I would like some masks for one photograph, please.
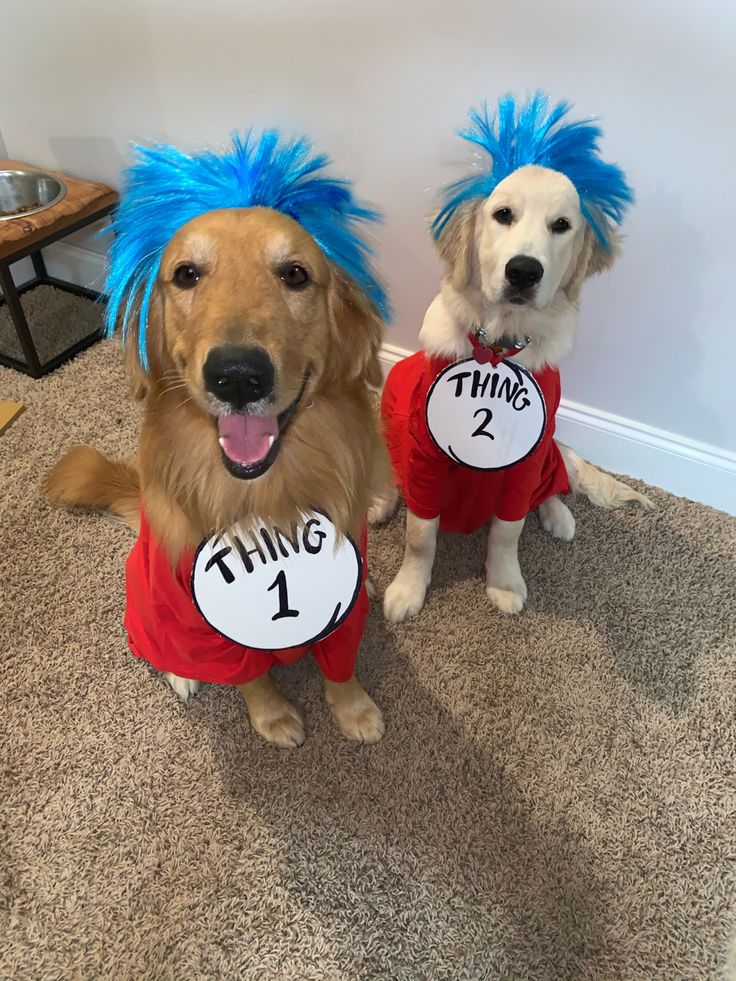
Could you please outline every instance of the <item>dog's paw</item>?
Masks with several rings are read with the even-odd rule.
[[[527,587],[519,567],[517,569],[509,568],[502,569],[498,568],[489,570],[486,582],[486,594],[489,600],[502,612],[506,614],[515,614],[521,612],[527,599]]]
[[[509,614],[516,614],[522,611],[525,601],[525,596],[520,593],[511,590],[494,587],[486,587],[486,594],[488,598],[502,613]]]
[[[421,610],[424,604],[427,586],[413,575],[402,574],[401,570],[386,590],[383,607],[385,619],[392,623],[400,623],[417,615]]]
[[[189,679],[178,676],[171,672],[163,672],[163,676],[172,689],[178,696],[181,699],[186,702],[192,697],[197,694],[200,688],[201,682],[197,680]]]
[[[367,744],[374,744],[380,741],[384,734],[385,728],[382,713],[371,697],[367,694],[357,682],[349,682],[350,690],[344,694],[328,693],[328,700],[334,718],[341,732],[349,739]]]
[[[539,506],[538,511],[541,524],[544,530],[556,538],[565,541],[571,541],[574,537],[576,525],[575,519],[567,506],[557,497],[552,497]]]
[[[250,719],[253,729],[267,741],[282,748],[297,748],[305,742],[305,735],[303,722],[298,712],[285,697],[274,701],[273,705],[259,710],[250,712]]]
[[[399,498],[398,488],[393,487],[384,493],[374,498],[368,510],[368,521],[370,525],[379,525],[389,520],[393,515],[397,509]]]
[[[364,704],[349,711],[334,712],[334,717],[342,733],[349,739],[367,744],[375,744],[381,740],[385,731],[385,726],[381,710],[366,693]]]

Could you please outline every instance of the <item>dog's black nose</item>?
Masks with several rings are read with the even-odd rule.
[[[274,366],[269,356],[262,348],[233,345],[224,345],[210,350],[204,364],[203,373],[205,388],[219,400],[230,404],[235,410],[239,410],[266,397],[272,392],[274,384]]]
[[[507,263],[505,269],[505,275],[508,282],[517,289],[526,289],[538,283],[543,277],[544,269],[540,262],[532,257],[523,255],[518,255],[511,258]]]

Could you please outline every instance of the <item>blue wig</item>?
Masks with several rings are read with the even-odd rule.
[[[134,147],[138,160],[126,170],[121,200],[110,229],[114,234],[106,286],[107,301],[106,322],[108,335],[112,335],[121,312],[124,339],[134,304],[138,299],[138,352],[142,366],[147,370],[146,328],[150,300],[165,248],[176,232],[192,219],[212,210],[264,206],[284,213],[302,225],[323,251],[370,299],[384,319],[390,316],[386,294],[371,264],[372,249],[359,233],[360,223],[380,221],[379,213],[357,203],[349,181],[323,175],[329,161],[325,155],[315,155],[307,139],[282,140],[278,131],[270,129],[257,138],[250,131],[243,139],[234,133],[231,147],[221,154],[206,151],[190,155],[172,146]]]
[[[488,197],[502,180],[521,167],[532,164],[559,171],[569,178],[579,194],[582,213],[605,250],[610,248],[608,219],[620,224],[629,204],[633,203],[633,194],[621,169],[600,159],[598,143],[602,133],[600,128],[590,121],[565,122],[565,118],[571,107],[566,101],[550,107],[547,95],[537,92],[518,108],[514,96],[508,95],[499,100],[497,111],[489,118],[488,106],[470,112],[471,128],[458,132],[460,136],[479,147],[490,157],[490,166],[462,178],[449,185],[442,194],[442,207],[432,224],[432,236],[437,240],[459,207],[469,200]]]

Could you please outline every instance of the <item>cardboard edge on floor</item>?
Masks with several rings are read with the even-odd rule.
[[[21,403],[5,400],[0,400],[0,435],[2,435],[24,410],[25,406]]]

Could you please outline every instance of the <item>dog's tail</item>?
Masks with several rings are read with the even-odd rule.
[[[137,533],[140,526],[140,479],[136,461],[111,460],[90,446],[76,446],[64,455],[50,471],[45,482],[45,493],[48,500],[68,506],[76,506],[100,509],[122,518]]]
[[[561,443],[558,444],[567,469],[571,492],[584,494],[594,504],[608,509],[621,507],[629,502],[636,502],[646,510],[654,509],[654,504],[649,498],[594,467],[573,450]]]

